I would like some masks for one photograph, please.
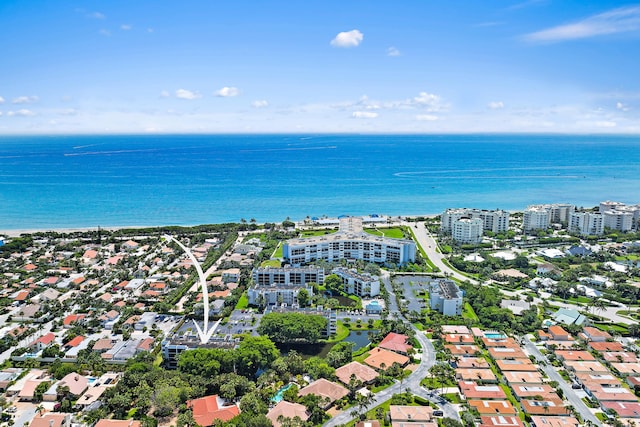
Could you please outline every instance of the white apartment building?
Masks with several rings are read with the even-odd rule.
[[[523,218],[523,230],[526,232],[534,230],[543,229],[547,229],[550,223],[550,219],[549,210],[545,208],[541,207],[529,207],[524,211]]]
[[[298,304],[298,294],[301,289],[304,289],[308,292],[309,296],[313,295],[313,288],[310,286],[305,286],[289,284],[275,284],[273,285],[255,285],[250,287],[247,291],[248,300],[250,305],[257,306],[262,305],[267,306],[274,306],[284,304],[290,306]]]
[[[470,244],[476,244],[481,242],[483,231],[483,221],[479,218],[461,218],[454,222],[452,232],[452,237],[456,242]]]
[[[319,259],[330,261],[338,261],[344,259],[362,260],[374,263],[385,263],[404,264],[415,261],[416,251],[416,245],[412,240],[396,239],[373,235],[363,232],[362,218],[349,217],[340,219],[339,231],[331,234],[304,238],[289,239],[283,246],[283,257],[293,265],[299,265],[312,262]]]
[[[575,212],[571,214],[568,227],[568,231],[578,233],[582,235],[601,235],[604,231],[604,217],[601,213],[583,212]]]
[[[617,209],[625,206],[625,204],[621,202],[611,201],[604,201],[599,203],[599,212],[602,213],[617,210]]]
[[[633,221],[634,217],[634,213],[632,212],[620,210],[610,210],[603,213],[604,221],[604,227],[619,231],[626,232],[631,231],[634,225]]]
[[[438,311],[444,315],[450,316],[461,315],[463,303],[463,294],[457,286],[454,281],[446,279],[440,279],[429,282],[430,308]]]
[[[509,213],[502,210],[485,210],[475,209],[462,208],[458,209],[446,209],[441,215],[441,232],[452,232],[454,222],[464,217],[469,218],[481,218],[483,225],[483,230],[486,230],[498,233],[507,231],[509,227]]]
[[[380,282],[378,277],[363,273],[358,273],[357,270],[339,267],[332,270],[332,273],[337,275],[342,279],[344,286],[344,292],[362,297],[366,296],[371,297],[379,295],[380,291]]]
[[[324,269],[313,266],[305,267],[286,267],[282,268],[270,267],[253,268],[252,277],[255,284],[259,286],[278,285],[296,285],[303,286],[311,282],[323,285],[325,276]]]
[[[568,224],[572,213],[575,212],[575,206],[570,204],[543,204],[541,205],[531,205],[524,211],[523,226],[524,232],[528,231],[548,228],[550,224],[559,223],[564,224]]]

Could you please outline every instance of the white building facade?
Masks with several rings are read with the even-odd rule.
[[[348,269],[341,267],[339,267],[332,270],[332,273],[338,276],[342,279],[344,286],[344,292],[362,297],[371,297],[379,295],[380,291],[380,282],[378,277],[363,273],[359,273],[354,269]]]
[[[567,231],[581,234],[582,235],[602,235],[604,232],[604,218],[602,214],[590,212],[573,212],[571,215]]]
[[[463,208],[458,209],[446,209],[441,215],[441,232],[452,232],[454,223],[461,218],[478,218],[482,220],[482,229],[496,233],[504,232],[508,230],[509,226],[509,214],[507,211],[499,210],[486,210]]]
[[[363,231],[362,218],[349,217],[340,219],[340,226],[338,232],[331,234],[306,238],[289,239],[283,246],[283,257],[293,265],[299,265],[312,262],[316,260],[321,259],[332,262],[344,259],[349,260],[362,260],[368,262],[384,264],[384,263],[403,264],[415,261],[416,251],[416,244],[411,240],[387,238],[370,234]]]
[[[440,279],[429,282],[430,307],[432,310],[436,310],[445,315],[450,316],[461,315],[462,313],[463,299],[463,294],[457,286],[452,280],[444,279]]]
[[[457,242],[465,244],[476,244],[481,242],[483,231],[483,221],[479,218],[460,218],[454,222],[452,232],[452,238]]]

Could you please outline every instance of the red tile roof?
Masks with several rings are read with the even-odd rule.
[[[405,354],[414,347],[410,346],[412,345],[407,344],[408,336],[401,334],[390,332],[379,344],[378,346],[386,349]]]
[[[187,407],[192,410],[194,419],[197,424],[204,427],[211,426],[215,420],[228,421],[240,414],[240,408],[236,405],[222,406],[222,402],[217,395],[212,395],[201,398],[187,401]]]

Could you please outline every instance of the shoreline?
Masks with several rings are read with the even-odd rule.
[[[4,235],[11,238],[18,237],[25,234],[44,233],[48,232],[63,233],[85,232],[90,231],[96,231],[99,229],[109,231],[115,231],[125,229],[137,229],[163,227],[171,226],[172,227],[192,227],[202,225],[205,223],[200,224],[182,225],[170,225],[166,224],[160,225],[138,225],[134,226],[130,225],[125,226],[75,227],[48,228],[18,229],[0,229],[0,236]],[[415,218],[419,217],[430,218],[440,215],[442,213],[428,213],[430,214],[407,215],[388,215],[389,217],[396,218]],[[258,227],[264,225],[264,223],[257,223]],[[296,224],[303,221],[304,219],[298,221],[294,221]],[[360,215],[355,215],[353,216],[357,217]]]

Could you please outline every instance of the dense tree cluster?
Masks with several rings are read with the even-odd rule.
[[[322,338],[327,328],[327,319],[320,315],[311,315],[293,312],[291,313],[269,313],[264,315],[257,330],[260,335],[266,335],[272,340],[277,343],[291,343],[295,342],[316,343]]]

